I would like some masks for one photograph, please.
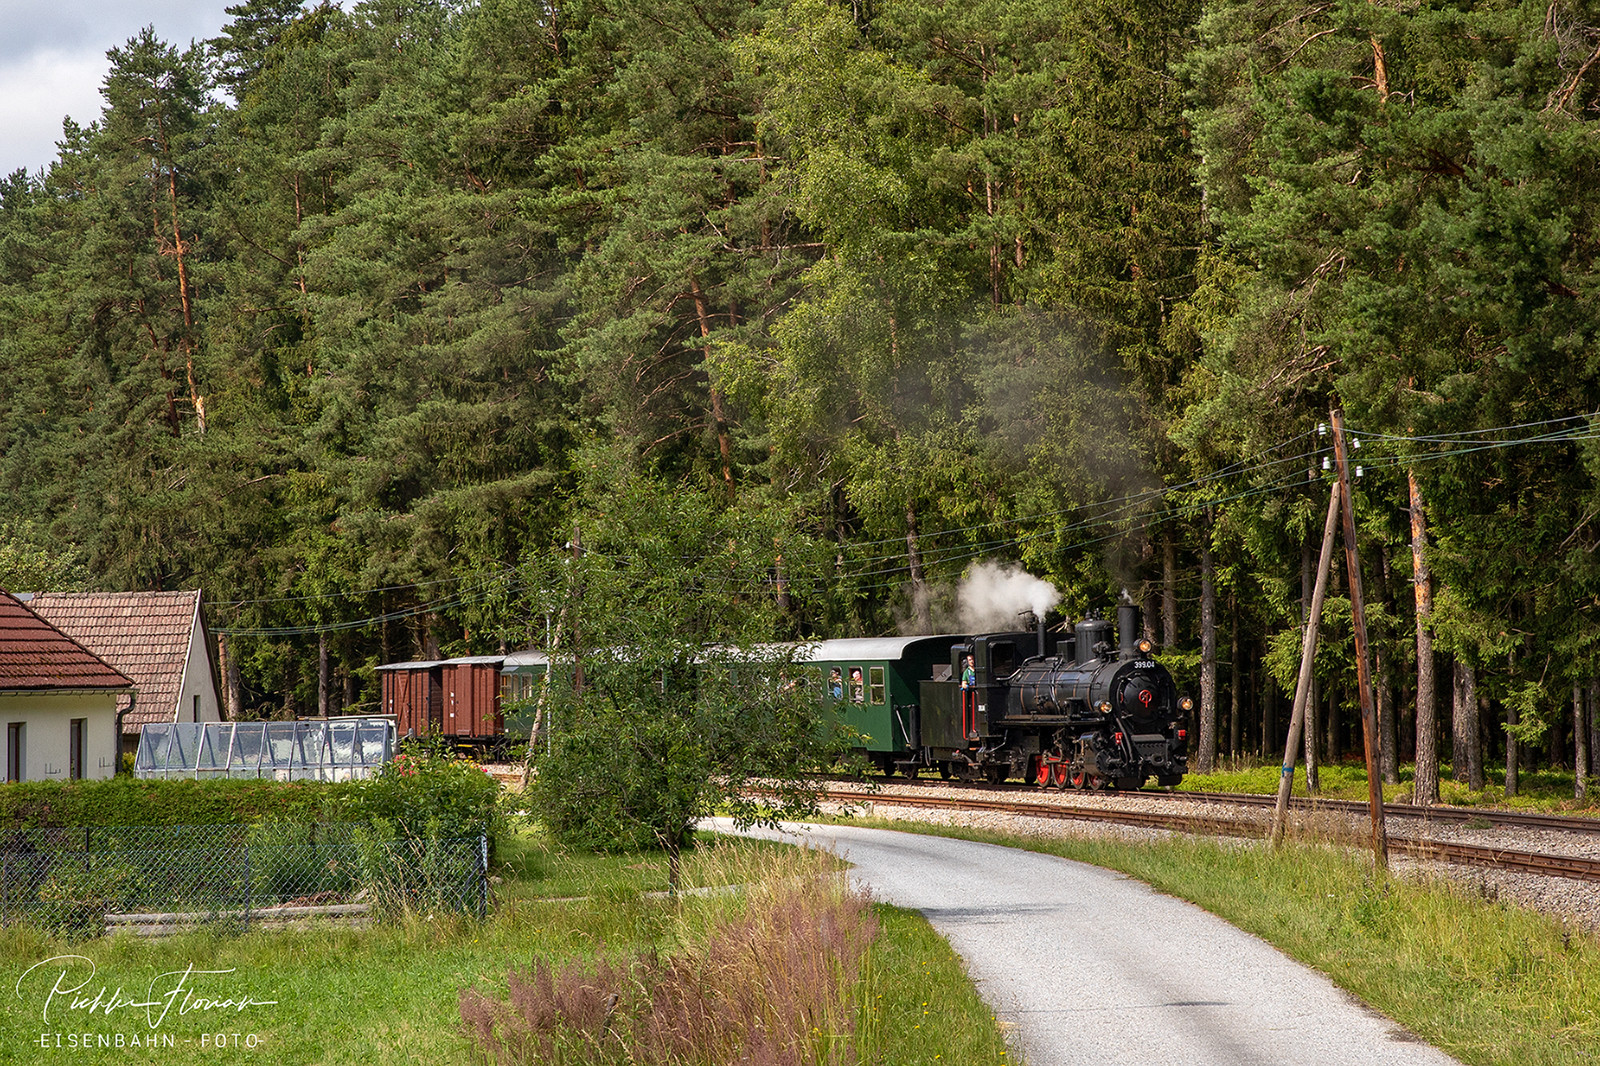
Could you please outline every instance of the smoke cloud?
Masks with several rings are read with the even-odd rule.
[[[961,582],[958,591],[958,604],[963,630],[972,632],[1019,629],[1023,623],[1018,616],[1029,609],[1040,619],[1060,601],[1062,595],[1052,584],[1029,574],[1016,565],[987,562],[975,566]]]

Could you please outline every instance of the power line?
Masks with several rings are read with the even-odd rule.
[[[983,523],[919,532],[924,565],[942,569],[996,553],[1016,551],[1039,540],[1119,526],[1154,501],[1171,501],[1175,496],[1224,482],[1275,472],[1274,476],[1250,487],[1205,501],[1209,505],[1219,505],[1277,492],[1305,483],[1298,472],[1331,450],[1326,448],[1267,458],[1310,436],[1306,431],[1219,469],[1177,484],[1141,490],[1115,498],[1048,511],[989,519]],[[1539,444],[1565,444],[1600,439],[1599,412],[1444,434],[1405,435],[1350,428],[1351,435],[1370,441],[1406,445],[1455,444],[1444,450],[1424,449],[1404,455],[1369,455],[1363,465],[1382,468],[1436,461],[1480,452]],[[348,631],[483,603],[494,585],[528,569],[530,563],[466,575],[348,592],[221,601],[215,605],[234,607],[339,600],[458,584],[456,595],[355,620],[283,627],[220,627],[215,632],[238,636],[289,637]],[[911,566],[872,566],[907,559],[904,550],[876,555],[848,557],[845,566],[856,569],[854,588],[863,593],[892,588]],[[764,567],[759,578],[749,573],[698,573],[697,580],[739,590],[767,590],[777,585],[777,578]],[[1082,519],[1014,536],[940,546],[939,539],[1017,528],[1068,516],[1083,515]],[[1082,550],[1126,534],[1126,528],[1114,529],[1061,546],[1066,550]],[[1146,519],[1162,522],[1179,516],[1194,504],[1175,504],[1146,512]],[[1569,425],[1583,421],[1584,426],[1507,439],[1483,439],[1491,435]],[[849,544],[851,550],[902,545],[903,536]],[[601,559],[624,563],[630,554],[589,553]],[[682,556],[679,562],[692,565],[708,562],[709,556]],[[800,573],[784,578],[791,585],[806,579]]]

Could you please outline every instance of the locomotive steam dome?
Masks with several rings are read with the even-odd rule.
[[[1102,657],[1115,648],[1113,624],[1109,621],[1092,617],[1088,617],[1078,623],[1075,628],[1075,644],[1079,662],[1085,662]]]

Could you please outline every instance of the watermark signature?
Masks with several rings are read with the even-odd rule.
[[[14,990],[16,998],[27,1001],[31,998],[40,1005],[42,1021],[47,1025],[69,1023],[75,1018],[99,1015],[108,1018],[142,1014],[148,1030],[159,1030],[169,1018],[196,1015],[203,1018],[242,1014],[256,1008],[276,1006],[277,1000],[263,1000],[227,987],[221,979],[236,973],[235,967],[223,970],[197,970],[191,962],[185,969],[165,972],[152,977],[142,992],[127,993],[120,984],[113,991],[107,982],[95,987],[98,970],[94,960],[81,955],[65,954],[45,959],[29,967],[17,980]]]

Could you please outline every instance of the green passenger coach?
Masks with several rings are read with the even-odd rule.
[[[963,640],[959,635],[942,635],[899,638],[855,638],[827,640],[805,646],[795,658],[807,664],[813,684],[820,684],[823,705],[839,710],[846,725],[859,735],[859,747],[879,770],[891,774],[898,768],[896,764],[912,755],[919,742],[919,686],[922,681],[942,678],[950,672],[950,648]]]

